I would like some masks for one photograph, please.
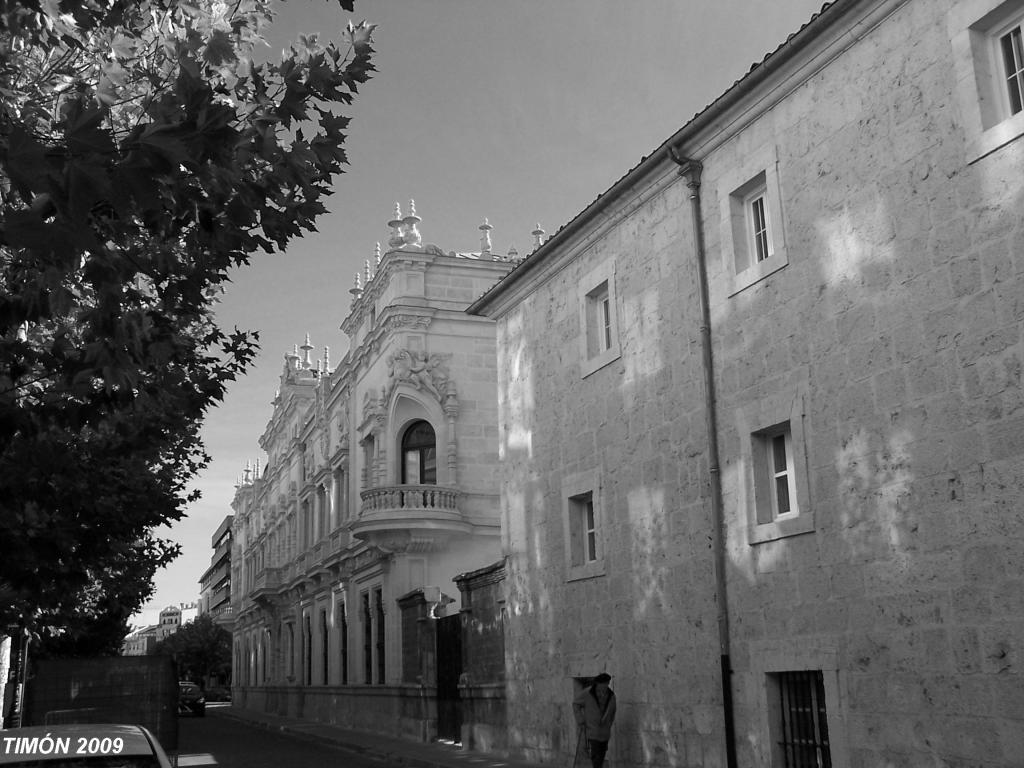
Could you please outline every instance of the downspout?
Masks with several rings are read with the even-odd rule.
[[[728,768],[736,768],[735,723],[731,684],[730,640],[726,572],[725,527],[718,443],[717,414],[711,335],[710,308],[700,195],[700,185],[702,166],[699,161],[680,156],[670,144],[666,146],[668,157],[679,166],[679,175],[686,179],[689,194],[698,280],[698,292],[701,318],[699,328],[705,396],[705,411],[713,528],[712,534],[723,705],[727,764]]]

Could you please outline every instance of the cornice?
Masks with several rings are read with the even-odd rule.
[[[506,277],[470,305],[466,312],[496,318],[502,316],[564,264],[563,250],[572,248],[582,239],[592,239],[593,231],[603,227],[608,210],[623,196],[636,195],[636,189],[675,173],[675,165],[669,156],[671,150],[682,156],[702,162],[713,152],[761,117],[870,32],[909,0],[839,0],[827,5],[796,33],[792,35],[713,102],[701,111],[534,251]]]
[[[492,319],[499,318],[571,264],[604,239],[605,235],[642,209],[651,200],[679,181],[674,166],[667,166],[654,178],[638,179],[629,189],[620,190],[616,198],[608,200],[600,216],[596,216],[580,228],[563,239],[561,248],[548,252],[531,270],[512,282],[492,298],[486,294],[471,305],[465,312],[472,314],[480,314]]]
[[[349,313],[341,323],[341,330],[352,337],[362,323],[367,311],[385,291],[395,273],[401,268],[425,271],[430,262],[439,256],[444,256],[443,250],[434,245],[428,245],[420,249],[413,250],[397,249],[389,251],[381,257],[381,261],[371,279],[352,300]]]

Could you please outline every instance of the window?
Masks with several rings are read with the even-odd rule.
[[[957,97],[962,115],[967,143],[967,161],[974,162],[1024,134],[1024,13],[1024,0],[962,0],[947,13],[947,22],[953,49],[953,62],[957,78]]]
[[[832,761],[827,720],[824,680],[822,671],[789,671],[772,674],[778,697],[778,717],[776,725],[778,733],[772,765],[781,768],[832,768]]]
[[[618,317],[614,287],[614,263],[607,263],[580,279],[580,283],[581,375],[585,377],[620,357],[620,347],[618,335]]]
[[[612,342],[612,332],[610,298],[607,280],[587,294],[587,333],[588,357],[593,357],[610,349]]]
[[[998,45],[1002,60],[1002,76],[1005,77],[1008,114],[1013,115],[1021,112],[1024,107],[1024,45],[1022,45],[1022,24],[1014,23],[1007,32],[998,36]]]
[[[807,385],[799,384],[794,391],[784,391],[757,399],[736,411],[736,426],[740,439],[743,480],[738,501],[741,512],[746,512],[749,544],[754,544],[814,531],[814,521],[809,493],[805,438],[805,403],[807,399]]]
[[[773,252],[766,210],[766,193],[764,187],[759,187],[755,192],[749,195],[745,204],[747,219],[747,229],[750,234],[751,246],[750,252],[755,258],[756,262],[762,262],[771,256]]]
[[[346,605],[343,601],[338,603],[337,607],[338,613],[338,624],[340,635],[340,650],[341,684],[345,685],[349,683],[348,658],[348,625],[346,611]]]
[[[286,631],[285,635],[286,645],[286,657],[288,662],[287,666],[289,681],[290,682],[294,679],[295,671],[294,636],[294,629],[293,624],[289,623],[285,625]]]
[[[837,638],[826,639],[819,635],[803,637],[789,636],[752,641],[749,650],[751,676],[764,681],[757,694],[757,703],[751,722],[751,742],[756,754],[753,764],[778,768],[850,768],[854,763],[849,752],[849,682],[846,663],[839,660],[846,657]]]
[[[757,501],[759,522],[770,522],[785,516],[798,514],[798,508],[796,504],[795,477],[793,458],[792,436],[789,422],[770,430],[754,435],[755,447],[755,469],[760,475],[756,482],[758,486]]]
[[[402,439],[402,455],[401,478],[402,484],[437,484],[436,443],[435,432],[429,423],[423,420],[412,423],[405,432]]]
[[[592,493],[569,498],[570,516],[570,529],[572,538],[571,547],[571,564],[576,567],[592,563],[597,561],[597,531]]]
[[[385,664],[386,660],[385,643],[385,619],[382,589],[379,588],[374,591],[374,598],[376,618],[376,626],[377,678],[377,684],[384,684],[386,668]]]
[[[726,193],[723,197],[721,212],[723,251],[728,261],[733,279],[730,295],[737,293],[786,266],[788,262],[783,236],[781,212],[781,199],[775,147],[770,145],[744,156],[742,165],[723,175],[720,183]]]
[[[372,678],[373,666],[372,655],[373,647],[372,643],[373,637],[372,622],[372,618],[370,606],[370,596],[368,592],[364,592],[361,596],[362,620],[363,626],[364,684],[372,684]]]
[[[563,508],[567,581],[604,575],[604,566],[602,513],[599,495],[599,477],[596,469],[566,476],[563,480],[562,489],[564,496]]]
[[[327,611],[323,608],[320,612],[320,631],[321,653],[321,684],[328,685],[329,681],[329,639],[328,630]]]
[[[306,685],[312,685],[312,634],[311,619],[308,614],[304,616],[303,627],[303,683]]]

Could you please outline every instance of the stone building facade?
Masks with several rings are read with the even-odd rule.
[[[414,207],[405,217],[396,209],[389,246],[356,279],[350,311],[341,326],[349,338],[349,351],[334,370],[327,351],[314,363],[309,339],[285,357],[272,416],[260,441],[267,463],[237,489],[234,504],[232,571],[235,661],[235,703],[248,708],[426,739],[441,735],[456,741],[474,726],[462,716],[478,693],[490,701],[494,681],[463,677],[462,657],[473,645],[464,639],[458,576],[495,564],[501,556],[497,468],[496,350],[493,321],[464,314],[465,307],[514,267],[512,259],[491,254],[486,222],[480,253],[456,254],[422,243]]]
[[[843,0],[831,4],[553,236],[468,310],[498,320],[503,529],[507,575],[506,633],[510,750],[543,763],[568,764],[577,739],[569,702],[587,677],[608,670],[620,704],[609,757],[618,766],[1016,766],[1024,753],[1024,522],[1020,509],[1024,479],[1024,124],[1020,44],[1024,5],[1015,0]]]

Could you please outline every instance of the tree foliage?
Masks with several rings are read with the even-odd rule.
[[[180,629],[157,644],[154,653],[172,656],[177,663],[179,679],[204,684],[211,677],[230,677],[232,648],[232,635],[222,627],[214,622],[209,614],[204,614],[183,625]]]
[[[16,622],[55,642],[70,643],[103,622],[121,627],[152,592],[152,574],[176,555],[176,546],[156,536],[154,527],[180,519],[195,496],[188,483],[209,460],[198,437],[201,418],[256,354],[256,333],[219,329],[212,310],[232,271],[260,252],[283,251],[294,238],[312,230],[343,164],[346,118],[338,113],[371,75],[371,24],[348,25],[336,43],[305,36],[273,63],[252,58],[271,15],[268,0],[0,0],[0,489],[0,575],[17,597],[0,606],[0,627]]]

